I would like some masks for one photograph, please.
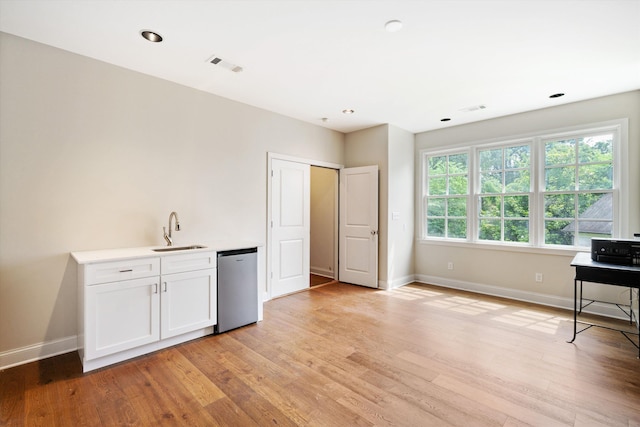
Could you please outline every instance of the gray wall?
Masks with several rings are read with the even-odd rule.
[[[381,125],[347,134],[345,140],[345,167],[356,167],[378,165],[379,171],[379,235],[378,246],[379,250],[378,269],[378,280],[381,287],[386,287],[387,279],[387,240],[388,232],[387,228],[388,198],[388,156],[387,152],[388,142],[388,125]]]
[[[387,255],[388,281],[390,287],[396,287],[413,281],[414,275],[414,227],[415,219],[414,198],[415,194],[414,141],[414,134],[394,126],[390,125],[389,130],[388,156],[389,178],[388,210],[387,215],[388,224]],[[398,214],[395,218],[394,213]]]
[[[386,124],[347,134],[345,144],[345,160],[347,168],[371,165],[379,165],[379,284],[383,288],[392,288],[412,282],[414,277],[413,255],[414,229],[414,134],[391,125]],[[400,214],[398,219],[393,220],[393,212]]]
[[[548,250],[513,251],[503,248],[494,249],[479,245],[453,244],[439,244],[431,242],[418,242],[415,249],[416,275],[420,280],[546,303],[553,305],[568,306],[573,294],[573,269],[568,265],[576,252],[561,252]],[[515,136],[548,130],[625,118],[629,118],[629,210],[623,213],[629,220],[630,233],[640,232],[640,127],[640,91],[626,93],[464,125],[416,134],[416,181],[420,180],[419,157],[420,150]],[[596,296],[617,300],[620,293],[619,289],[596,286],[592,290]],[[535,272],[543,273],[544,283],[535,283]],[[448,261],[454,262],[455,270],[447,270]],[[421,203],[419,195],[415,198],[417,204]]]
[[[0,236],[0,367],[33,351],[64,351],[76,333],[75,267],[68,254],[73,251],[164,244],[161,231],[173,209],[178,212],[183,231],[174,233],[175,245],[215,240],[240,239],[266,243],[266,183],[267,151],[333,163],[343,164],[344,134],[319,127],[10,35],[0,33]]]

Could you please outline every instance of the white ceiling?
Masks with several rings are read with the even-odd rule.
[[[150,0],[0,0],[0,31],[6,32],[332,129],[348,132],[387,122],[411,132],[420,132],[627,91],[640,89],[640,0],[399,0],[283,1],[215,0],[154,1]],[[244,69],[237,74],[206,62],[213,54]],[[139,36],[142,29],[154,30],[164,37],[163,43],[153,44]],[[400,32],[385,32],[384,23],[395,18],[405,23]],[[460,110],[483,104],[487,108],[467,113]],[[563,92],[565,97],[550,99],[548,95]],[[349,116],[340,112],[348,107],[356,111]]]

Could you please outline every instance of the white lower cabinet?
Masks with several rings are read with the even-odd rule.
[[[86,291],[86,308],[87,312],[85,328],[86,345],[85,350],[85,358],[93,359],[154,342],[160,340],[160,314],[159,277],[155,277],[89,286]]]
[[[201,252],[196,253],[108,262],[78,265],[78,349],[85,372],[105,366],[212,333],[217,320],[216,256],[215,252]]]
[[[192,330],[215,325],[217,317],[216,312],[217,307],[216,300],[216,269],[206,269],[208,270],[193,271],[162,276],[161,285],[161,294],[160,335],[161,339],[172,337]]]

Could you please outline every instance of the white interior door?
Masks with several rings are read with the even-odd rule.
[[[310,252],[310,165],[301,163],[276,159],[272,159],[272,181],[271,185],[272,197],[271,251],[272,261],[271,297],[278,296],[305,289],[309,287]]]
[[[377,288],[378,282],[378,166],[368,166],[364,167],[340,169],[340,209],[339,280],[343,282]]]

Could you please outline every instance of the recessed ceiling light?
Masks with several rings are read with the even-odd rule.
[[[444,122],[446,122],[451,120],[451,118],[443,118],[439,121]]]
[[[155,32],[148,30],[142,30],[140,33],[142,37],[151,42],[157,43],[162,41],[163,37],[159,34]]]
[[[390,20],[385,24],[385,28],[387,32],[396,32],[402,29],[403,25],[401,21],[397,20]]]
[[[352,109],[345,109],[341,111],[343,112],[341,113],[346,114],[353,114],[355,111]]]
[[[549,98],[558,98],[564,96],[564,93],[555,93],[557,94],[550,95]]]

